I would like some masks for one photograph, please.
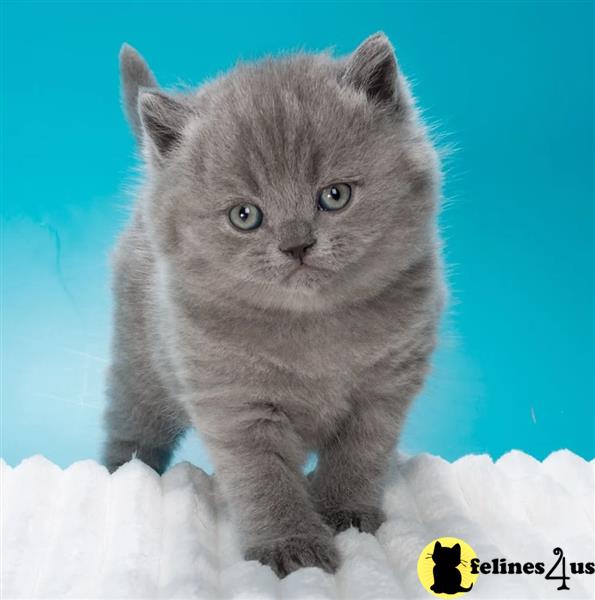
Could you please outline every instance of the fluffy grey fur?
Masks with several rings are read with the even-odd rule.
[[[114,254],[115,329],[108,392],[106,464],[112,471],[135,455],[162,473],[184,429],[195,426],[208,448],[238,528],[246,556],[270,565],[280,577],[303,566],[318,566],[332,573],[340,564],[332,532],[353,526],[373,533],[382,522],[381,482],[408,407],[424,381],[442,303],[441,265],[435,224],[439,192],[438,158],[418,117],[405,79],[399,72],[392,47],[384,34],[375,34],[347,58],[301,54],[242,66],[188,94],[161,92],[144,60],[128,45],[120,53],[125,108],[145,157],[146,178],[129,225]],[[339,181],[351,184],[353,195],[348,207],[334,213],[317,210],[318,190]],[[261,228],[240,232],[229,223],[228,209],[244,201],[260,206],[264,215]],[[304,477],[303,464],[307,450],[319,452],[318,467],[311,478]],[[304,259],[282,250],[310,244]]]

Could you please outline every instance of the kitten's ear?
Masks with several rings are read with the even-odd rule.
[[[461,551],[461,547],[459,543],[456,543],[452,548],[452,549],[460,558]]]
[[[434,551],[440,550],[442,547],[441,543],[438,541],[435,542]]]
[[[353,53],[347,60],[341,81],[365,92],[369,99],[384,103],[394,103],[397,99],[397,63],[393,48],[389,40],[383,33],[379,32],[366,39]]]
[[[139,143],[142,139],[142,126],[138,109],[138,99],[141,88],[158,88],[158,84],[154,76],[146,62],[143,58],[134,48],[127,44],[122,45],[119,56],[122,101],[125,114],[136,138]]]
[[[165,93],[158,91],[141,91],[138,101],[138,110],[143,128],[159,158],[165,157],[168,153],[181,138],[183,129],[191,113],[189,107],[182,102]]]

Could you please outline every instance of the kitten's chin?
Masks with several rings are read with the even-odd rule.
[[[335,306],[332,298],[322,293],[319,288],[300,286],[294,287],[285,287],[276,294],[276,307],[298,313],[302,313],[323,312],[331,309]]]
[[[284,276],[278,283],[268,282],[264,283],[257,294],[253,298],[261,306],[267,306],[274,308],[288,310],[295,312],[316,312],[331,309],[335,303],[333,298],[328,289],[328,284],[331,273],[321,269],[301,268],[292,270],[291,276]]]

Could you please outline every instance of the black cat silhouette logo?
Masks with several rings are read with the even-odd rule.
[[[470,564],[472,559],[477,557],[472,548],[464,541],[456,538],[442,537],[433,541],[423,549],[418,560],[418,576],[423,587],[432,594],[441,598],[454,598],[470,591],[479,575],[471,572]]]

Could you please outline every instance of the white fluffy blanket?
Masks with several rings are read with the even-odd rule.
[[[488,456],[467,456],[453,463],[428,455],[396,459],[384,499],[388,519],[375,536],[350,530],[336,537],[344,564],[334,577],[312,568],[295,572],[280,582],[270,569],[255,562],[243,561],[213,477],[186,463],[179,464],[160,477],[139,461],[132,461],[110,476],[104,468],[91,461],[78,462],[64,471],[40,456],[28,459],[14,469],[1,462],[2,523],[1,599],[21,598],[108,598],[295,599],[392,599],[431,598],[418,581],[417,562],[421,550],[436,537],[449,536],[460,538],[470,544],[482,561],[505,557],[508,561],[544,561],[548,570],[554,563],[553,548],[562,547],[567,561],[566,570],[570,575],[570,562],[595,560],[594,493],[595,461],[588,462],[568,451],[558,451],[541,463],[525,454],[512,451],[494,463]],[[560,580],[547,580],[541,575],[480,575],[468,598],[595,598],[595,575],[574,575],[566,582],[571,591],[557,591]]]

